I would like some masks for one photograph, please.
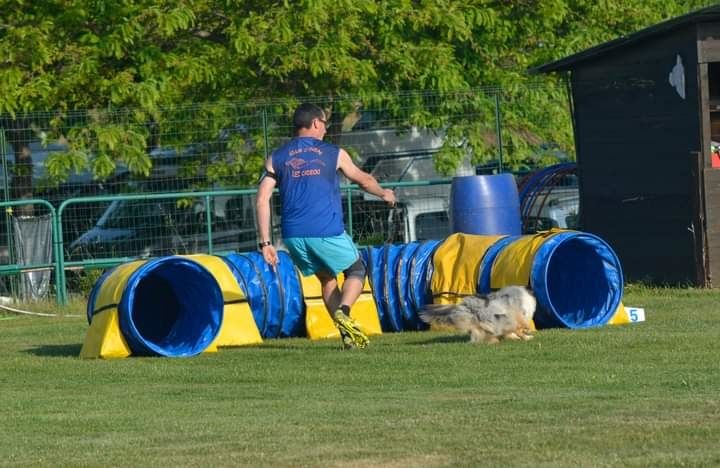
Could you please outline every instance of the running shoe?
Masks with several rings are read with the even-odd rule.
[[[349,347],[365,348],[369,343],[369,339],[360,329],[356,322],[350,318],[340,310],[337,310],[334,315],[334,320],[340,332],[344,348],[348,349]]]

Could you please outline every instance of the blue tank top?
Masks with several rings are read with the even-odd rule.
[[[272,153],[272,165],[279,182],[279,191],[282,205],[281,214],[281,228],[283,237],[326,237],[340,235],[345,231],[344,225],[337,167],[339,152],[339,147],[311,137],[296,137]]]

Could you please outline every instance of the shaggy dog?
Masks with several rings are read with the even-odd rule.
[[[473,343],[483,342],[488,343],[497,343],[502,339],[528,340],[534,337],[528,333],[532,328],[530,322],[533,318],[536,307],[536,299],[528,289],[522,286],[507,286],[499,290],[486,295],[477,295],[465,297],[459,304],[450,304],[446,305],[436,304],[427,305],[419,314],[421,319],[429,324],[445,326],[450,326],[461,331],[469,332]]]

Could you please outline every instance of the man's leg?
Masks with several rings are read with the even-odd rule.
[[[343,284],[342,293],[341,306],[344,312],[348,315],[350,309],[355,303],[362,292],[364,286],[366,274],[366,268],[362,259],[358,257],[349,267],[344,270],[345,280]]]
[[[336,277],[329,273],[324,271],[317,271],[315,274],[321,284],[323,300],[327,309],[329,314],[332,316],[336,310],[340,307],[342,297],[338,287],[338,285]]]
[[[329,273],[324,271],[319,271],[315,273],[321,284],[323,300],[329,313],[333,315],[335,311],[342,307],[343,311],[348,314],[350,309],[355,303],[361,294],[363,289],[365,276],[364,264],[356,268],[355,264],[345,271],[345,279],[341,293],[339,289],[336,277]],[[357,268],[361,269],[358,273]],[[362,260],[357,261],[362,263]]]
[[[316,276],[321,283],[324,303],[330,315],[336,324],[340,332],[344,347],[347,348],[355,347],[362,348],[366,347],[369,341],[366,335],[362,332],[354,321],[349,316],[349,306],[353,304],[357,299],[362,291],[363,283],[357,278],[349,277],[343,285],[343,292],[341,293],[337,286],[337,278],[326,272],[316,272]],[[345,299],[346,295],[351,299],[349,304],[346,304]],[[348,279],[350,282],[349,289],[347,286]]]
[[[347,306],[348,310],[354,305],[362,292],[364,284],[364,281],[357,277],[350,276],[346,278],[343,284],[341,298],[340,306]]]

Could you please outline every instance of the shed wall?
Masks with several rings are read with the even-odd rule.
[[[645,279],[669,283],[697,282],[695,233],[703,231],[695,222],[697,207],[697,154],[701,148],[701,124],[699,104],[696,32],[694,26],[675,31],[664,37],[649,39],[578,65],[572,76],[579,172],[581,185],[582,228],[607,240],[618,254],[627,278],[631,280]],[[677,64],[678,55],[684,68],[684,99],[669,82],[670,73]]]
[[[698,47],[700,82],[700,101],[703,130],[702,146],[704,151],[702,164],[703,184],[701,185],[706,242],[704,246],[706,252],[708,280],[709,285],[720,288],[720,168],[712,167],[710,153],[711,141],[720,141],[720,23],[706,23],[698,25]]]

